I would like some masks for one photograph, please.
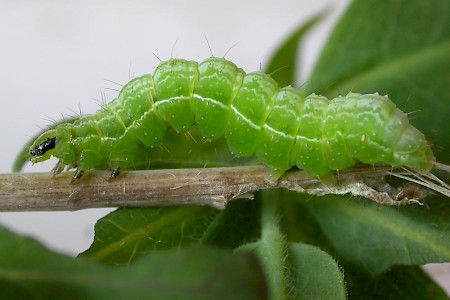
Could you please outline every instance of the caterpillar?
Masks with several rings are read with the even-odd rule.
[[[334,172],[348,168],[359,162],[370,164],[384,162],[395,167],[402,166],[427,172],[432,168],[435,158],[423,134],[409,123],[408,117],[386,96],[375,94],[363,94],[351,93],[330,100],[323,96],[313,94],[306,97],[299,89],[289,86],[280,88],[270,76],[262,72],[246,73],[231,62],[223,58],[211,57],[199,63],[182,59],[172,59],[160,63],[152,75],[148,74],[133,79],[122,88],[117,98],[105,105],[94,114],[81,117],[73,123],[60,125],[45,132],[36,139],[30,148],[29,157],[32,163],[44,161],[53,156],[60,160],[53,171],[56,175],[64,169],[76,168],[74,180],[79,179],[85,171],[93,169],[111,169],[111,179],[116,178],[121,170],[134,169],[142,160],[149,160],[152,150],[162,143],[168,131],[185,132],[195,125],[204,138],[210,140],[225,138],[231,152],[239,157],[249,157],[255,155],[269,168],[271,176],[276,179],[295,165],[313,177],[325,179],[331,176]]]

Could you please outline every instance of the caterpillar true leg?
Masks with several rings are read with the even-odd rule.
[[[73,183],[78,180],[84,175],[84,171],[82,170],[76,170],[76,171],[73,177],[71,182]]]
[[[114,180],[115,179],[119,176],[120,173],[120,169],[118,168],[116,169],[112,169],[111,171],[110,180]]]

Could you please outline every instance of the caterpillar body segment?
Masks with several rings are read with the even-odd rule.
[[[280,88],[270,76],[260,72],[246,73],[231,62],[222,58],[210,58],[200,63],[178,59],[172,59],[161,63],[152,75],[146,75],[133,79],[123,87],[117,99],[107,104],[94,114],[83,117],[71,124],[63,124],[41,135],[30,148],[30,159],[33,163],[43,161],[54,155],[59,159],[58,172],[65,166],[76,166],[78,178],[84,170],[97,169],[112,169],[112,177],[118,176],[118,170],[134,169],[145,161],[150,161],[152,149],[163,142],[168,131],[185,132],[193,126],[197,126],[202,136],[209,140],[225,138],[232,153],[240,157],[256,156],[272,170],[272,175],[277,178],[294,166],[304,170],[313,177],[326,178],[336,170],[343,170],[359,162],[370,164],[383,162],[396,166],[404,166],[429,172],[435,159],[424,135],[410,124],[405,113],[401,112],[388,97],[375,94],[364,95],[353,93],[330,100],[325,97],[313,94],[306,97],[297,89],[290,87]]]

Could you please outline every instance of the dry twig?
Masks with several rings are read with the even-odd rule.
[[[267,181],[267,169],[262,166],[246,166],[244,167],[191,169],[132,171],[124,172],[116,180],[107,181],[110,172],[89,172],[78,183],[70,184],[72,173],[66,172],[54,177],[49,173],[9,174],[0,174],[0,211],[65,211],[105,207],[133,207],[179,205],[208,205],[222,210],[230,200],[238,198],[251,198],[253,193],[259,190],[271,188],[283,188],[301,193],[314,195],[337,194],[349,194],[366,197],[382,204],[399,205],[417,202],[428,193],[416,186],[412,188],[407,185],[397,190],[384,183],[385,176],[394,172],[388,167],[373,167],[355,168],[339,174],[337,184],[328,184],[312,178],[301,171],[288,172],[276,183]]]

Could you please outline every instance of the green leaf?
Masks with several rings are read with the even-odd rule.
[[[445,292],[419,267],[413,266],[397,266],[386,272],[377,276],[373,277],[363,273],[359,270],[345,265],[346,280],[348,289],[349,299],[427,299],[432,300],[445,299],[449,299]]]
[[[227,206],[226,209],[217,214],[215,218],[210,222],[208,228],[205,230],[199,243],[209,245],[213,245],[223,247],[235,248],[249,242],[255,241],[260,235],[261,230],[259,213],[261,209],[261,202],[257,200],[259,199],[258,193],[255,200],[240,199],[231,201]]]
[[[0,295],[7,299],[28,299],[159,299],[163,298],[190,299],[198,298],[223,299],[265,299],[267,293],[260,267],[254,258],[244,254],[232,254],[223,250],[203,248],[195,248],[172,251],[156,251],[141,259],[131,266],[125,266],[113,268],[96,264],[80,259],[73,259],[52,253],[34,241],[14,234],[0,227],[0,253],[5,254],[0,256]]]
[[[402,67],[407,67],[416,63],[422,64],[424,59],[428,59],[429,52],[444,55],[442,49],[448,47],[450,22],[448,15],[450,5],[447,0],[434,1],[432,6],[429,2],[419,1],[396,0],[381,4],[375,0],[353,1],[334,29],[323,50],[311,76],[310,88],[316,91],[324,90],[328,94],[336,95],[346,91],[341,88],[346,87],[350,89],[358,89],[366,84],[372,85],[380,81],[388,81],[392,75],[408,78],[403,73]],[[364,80],[369,76],[375,77],[371,80]],[[448,53],[441,58],[448,57]],[[389,78],[382,78],[385,74]]]
[[[280,215],[279,204],[283,199],[284,191],[276,190],[262,194],[261,237],[258,241],[241,246],[236,252],[251,252],[257,255],[265,271],[271,299],[340,299],[346,299],[346,293],[343,275],[337,264],[330,255],[316,247],[299,243],[288,243],[285,236],[281,230],[279,223],[284,218]]]
[[[258,211],[259,201],[235,200],[230,203],[225,211],[221,211],[205,206],[178,207],[142,208],[121,208],[107,215],[96,223],[94,241],[90,248],[79,255],[93,260],[110,264],[125,264],[131,262],[140,256],[150,251],[183,247],[198,244],[206,244],[233,248],[256,238],[259,233],[259,219],[254,213]]]
[[[79,255],[93,260],[110,264],[122,264],[129,263],[143,254],[150,251],[168,249],[195,244],[200,238],[210,222],[209,220],[217,215],[218,211],[212,208],[204,206],[192,206],[190,207],[177,207],[121,208],[109,214],[97,222],[95,226],[95,234],[94,241],[90,248]]]
[[[304,244],[294,243],[288,243],[288,265],[293,282],[293,288],[290,292],[291,298],[308,299],[346,299],[346,291],[343,274],[337,264],[330,255],[316,247]]]
[[[278,197],[278,203],[279,209],[282,213],[282,217],[280,220],[280,226],[283,233],[289,242],[293,242],[314,245],[325,251],[332,253],[333,251],[333,247],[314,216],[306,204],[297,199],[302,196],[297,193],[283,190],[279,190],[280,193]]]
[[[299,55],[298,49],[305,35],[327,15],[326,11],[313,17],[308,21],[297,28],[278,48],[272,56],[265,71],[267,73],[271,74],[271,77],[275,79],[280,86],[294,85],[296,81],[296,76],[298,76],[297,67],[297,62]]]
[[[417,206],[410,206],[401,208],[381,206],[369,201],[359,198],[347,199],[343,202],[341,198],[327,196],[310,200],[305,203],[309,207],[341,258],[372,274],[380,273],[385,271],[394,265],[418,265],[435,262],[445,262],[450,261],[450,231],[447,225],[450,212],[450,203],[441,201],[437,198],[427,200],[429,207]]]
[[[450,69],[448,65],[450,58],[450,2],[446,0],[427,1],[415,0],[399,0],[384,2],[373,0],[358,0],[353,2],[335,27],[328,41],[304,90],[308,93],[315,92],[331,97],[350,92],[373,93],[387,94],[404,111],[415,112],[411,122],[420,129],[435,146],[435,154],[440,162],[450,163],[450,152],[442,149],[450,149],[450,140],[443,124],[448,124],[450,93]]]

